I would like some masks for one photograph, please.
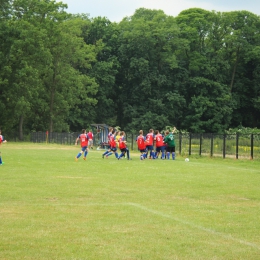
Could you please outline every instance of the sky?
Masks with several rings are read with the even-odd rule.
[[[68,5],[67,12],[75,14],[80,13],[89,14],[89,17],[92,18],[100,16],[102,17],[106,17],[112,22],[120,22],[124,17],[133,15],[136,9],[142,8],[150,9],[163,10],[166,15],[176,16],[182,11],[187,9],[196,7],[211,11],[213,10],[222,12],[229,11],[242,10],[246,10],[258,15],[260,15],[260,0],[56,0],[56,2],[62,2]]]

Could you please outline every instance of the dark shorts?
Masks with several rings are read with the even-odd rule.
[[[147,145],[146,148],[147,151],[151,151],[155,149],[154,148],[153,145]]]
[[[81,148],[83,152],[87,150],[86,149],[89,147],[85,146]]]
[[[146,153],[146,149],[142,149],[144,150],[140,150],[141,153]]]
[[[164,152],[165,150],[165,146],[159,146],[161,147],[156,147],[156,152]]]
[[[128,148],[124,148],[119,150],[121,150],[121,152],[125,152],[129,149]]]
[[[116,147],[111,147],[110,150],[114,152],[118,150],[117,149]]]
[[[174,152],[175,152],[175,146],[173,147],[168,147],[167,145],[166,151],[171,153]]]

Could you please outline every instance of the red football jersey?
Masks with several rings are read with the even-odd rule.
[[[158,134],[155,136],[156,140],[156,147],[159,147],[164,146],[163,138],[161,134]]]
[[[88,132],[88,135],[89,139],[93,139],[93,133],[92,132]]]
[[[116,148],[116,142],[114,136],[115,135],[111,135],[109,138],[109,143],[111,148]]]
[[[80,134],[78,138],[80,139],[81,147],[89,146],[88,145],[88,139],[89,139],[87,134],[81,134],[81,136]]]
[[[152,133],[148,133],[146,136],[146,146],[150,146],[153,145],[154,138],[154,134]]]
[[[137,137],[137,141],[138,149],[141,150],[145,150],[146,149],[146,145],[145,140],[143,136],[139,136]]]
[[[119,149],[125,149],[126,147],[125,140],[124,142],[124,137],[120,137],[119,140]]]

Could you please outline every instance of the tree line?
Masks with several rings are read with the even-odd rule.
[[[132,132],[141,129],[162,129],[169,125],[195,133],[211,132],[220,133],[227,129],[241,125],[253,128],[260,128],[260,17],[248,11],[219,12],[193,8],[183,11],[176,17],[166,15],[163,11],[140,8],[131,16],[123,18],[119,23],[111,22],[105,17],[90,18],[88,14],[80,14],[74,15],[66,12],[67,5],[53,0],[2,0],[0,10],[0,126],[3,132],[19,132],[19,138],[23,140],[23,135],[32,131],[76,131],[93,123],[105,123]]]

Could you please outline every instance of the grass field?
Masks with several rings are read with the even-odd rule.
[[[0,147],[5,164],[0,167],[0,240],[0,259],[49,259],[83,259],[104,260],[115,259],[122,260],[143,259],[147,260],[158,259],[200,259],[253,259],[260,259],[260,161],[213,158],[190,158],[190,162],[185,162],[183,157],[177,156],[176,161],[151,160],[139,161],[138,153],[132,154],[133,160],[116,160],[113,155],[106,159],[101,158],[102,151],[90,151],[85,162],[81,157],[77,163],[73,159],[79,151],[79,147],[58,145],[6,143]]]

